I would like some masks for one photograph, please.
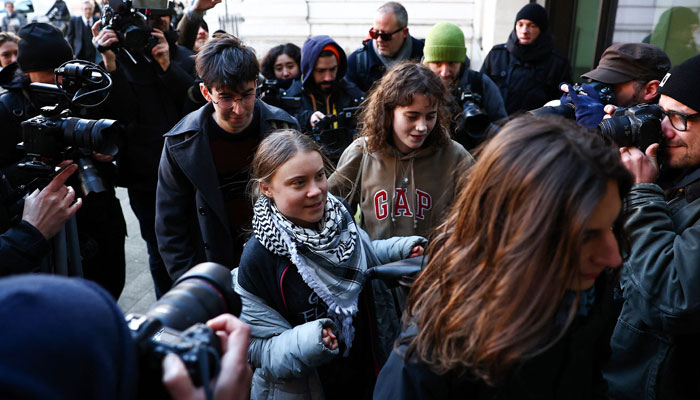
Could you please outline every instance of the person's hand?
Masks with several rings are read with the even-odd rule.
[[[52,180],[42,191],[36,190],[25,199],[23,211],[22,220],[26,221],[36,228],[47,240],[53,237],[62,227],[66,221],[78,211],[82,204],[82,200],[78,199],[74,204],[75,194],[73,188],[64,185],[69,176],[73,174],[77,169],[77,165],[73,164],[63,169],[57,176],[55,176]]]
[[[588,95],[580,95],[573,90],[572,89],[571,85],[567,84],[567,88],[568,96],[575,107],[575,111],[576,121],[581,125],[587,128],[596,128],[605,115],[604,106],[601,102],[598,92],[589,84],[585,84],[581,85],[582,90]]]
[[[310,118],[309,121],[312,127],[314,127],[316,123],[325,117],[325,116],[326,115],[319,111],[317,111],[313,113]]]
[[[612,117],[612,114],[619,108],[611,104],[609,104],[604,106],[604,110],[605,114],[603,118],[603,119],[607,119]]]
[[[158,63],[163,71],[167,71],[170,65],[169,50],[169,46],[162,31],[154,27],[151,35],[159,39],[159,43],[155,46],[153,48],[151,52],[153,57]]]
[[[98,20],[91,27],[94,43],[98,48],[108,48],[114,44],[118,43],[118,37],[115,31],[111,29],[104,29],[100,30],[100,27],[103,21]],[[101,52],[106,71],[109,72],[116,70],[116,54],[111,50],[105,50]]]
[[[202,14],[206,11],[212,8],[217,4],[221,3],[222,0],[194,0],[193,7],[192,5],[192,10],[200,14]]]
[[[408,258],[412,258],[422,256],[424,252],[424,250],[423,246],[417,246],[413,247],[410,254],[409,254]]]
[[[110,162],[114,160],[113,156],[100,153],[93,151],[92,154],[93,159],[100,162]]]
[[[322,342],[324,346],[331,350],[336,350],[338,347],[338,343],[337,338],[330,327],[326,328],[322,328]]]
[[[252,371],[247,361],[247,351],[250,334],[250,327],[231,314],[223,314],[207,322],[207,326],[214,330],[221,339],[223,355],[221,359],[221,369],[213,385],[215,400],[230,400],[247,399],[249,394],[252,376]],[[166,356],[163,361],[163,384],[174,400],[195,400],[205,399],[204,388],[195,388],[181,359],[176,355],[172,353]]]
[[[659,173],[657,158],[657,153],[659,146],[658,142],[647,147],[645,154],[635,147],[624,147],[620,148],[620,153],[621,159],[624,165],[633,176],[635,184],[642,183],[652,183],[656,181]]]

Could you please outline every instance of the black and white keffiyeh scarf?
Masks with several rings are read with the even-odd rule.
[[[347,350],[351,348],[354,336],[353,317],[358,309],[358,299],[365,280],[363,273],[367,268],[366,256],[359,240],[355,221],[340,200],[330,195],[326,199],[324,215],[319,224],[319,231],[301,227],[293,223],[280,213],[274,203],[267,197],[261,196],[256,203],[254,208],[253,229],[257,239],[265,248],[277,255],[288,258],[297,268],[303,280],[328,306],[329,317],[337,324],[340,330],[339,338],[345,343]]]

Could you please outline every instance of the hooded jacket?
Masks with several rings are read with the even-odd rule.
[[[470,165],[474,163],[474,159],[461,145],[454,141],[445,146],[429,146],[404,155],[392,147],[389,154],[382,152],[368,153],[365,149],[365,139],[361,137],[357,139],[348,147],[340,158],[336,172],[329,179],[329,191],[337,196],[346,198],[354,211],[359,203],[362,214],[361,225],[373,240],[401,236],[417,235],[428,237],[434,228],[441,222],[443,214],[448,210],[458,189],[457,183]]]
[[[481,67],[481,71],[490,77],[499,88],[507,111],[509,115],[519,111],[531,110],[543,106],[547,101],[559,98],[561,94],[559,87],[560,82],[571,82],[571,67],[567,58],[562,54],[553,48],[552,36],[547,32],[542,32],[534,43],[527,45],[520,45],[515,30],[512,30],[507,43],[494,46],[488,54]]]
[[[312,127],[309,122],[311,115],[316,111],[320,111],[326,115],[335,114],[346,108],[359,106],[364,97],[364,93],[352,83],[344,80],[347,69],[347,60],[345,52],[333,39],[325,35],[310,37],[304,44],[302,49],[301,68],[301,80],[293,82],[286,94],[291,97],[302,96],[302,105],[294,114],[301,126],[303,131],[310,131]],[[338,68],[334,85],[330,93],[323,93],[314,81],[313,72],[320,54],[327,45],[332,45],[338,50]]]

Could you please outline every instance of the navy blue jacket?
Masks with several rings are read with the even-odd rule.
[[[302,106],[294,114],[304,132],[310,131],[312,127],[309,122],[311,115],[316,111],[320,111],[326,115],[335,114],[345,108],[358,106],[365,94],[353,84],[343,79],[348,65],[346,56],[342,48],[329,36],[323,35],[309,38],[304,44],[302,50],[301,69],[302,77],[301,81],[294,81],[288,90],[286,95],[294,97],[302,96]],[[339,57],[335,85],[332,91],[328,94],[321,92],[314,82],[313,71],[322,49],[329,44],[333,44],[338,51]]]
[[[232,246],[232,236],[223,199],[221,192],[207,134],[207,119],[214,111],[212,103],[208,103],[198,110],[189,114],[166,134],[160,164],[156,200],[156,233],[159,250],[170,275],[174,280],[198,263],[206,261],[216,262],[231,268],[235,267]],[[299,128],[296,120],[284,111],[256,99],[256,105],[260,110],[260,141],[273,130],[281,128]]]
[[[0,276],[25,273],[30,272],[38,272],[43,259],[49,252],[49,242],[44,237],[36,228],[26,221],[21,222],[0,235],[0,268]]]
[[[345,79],[354,84],[363,92],[367,92],[375,81],[379,80],[386,72],[386,68],[375,52],[372,39],[363,43],[362,47],[356,50],[349,56],[348,61],[347,73]],[[417,39],[409,35],[406,40],[412,40],[412,49],[410,59],[417,61],[423,57],[424,40]]]

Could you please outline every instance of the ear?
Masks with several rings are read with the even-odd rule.
[[[209,93],[208,89],[204,83],[200,83],[199,85],[200,91],[203,97],[209,102],[213,101],[212,100],[210,92]]]
[[[651,101],[652,100],[657,97],[658,93],[658,88],[660,84],[660,80],[653,80],[648,82],[647,82],[644,88],[644,96],[643,98],[645,102]]]
[[[259,192],[265,196],[271,199],[273,198],[273,196],[268,184],[265,183],[261,181],[257,183],[259,183]]]
[[[409,34],[409,28],[407,27],[403,29],[402,34],[403,38],[407,38]]]

